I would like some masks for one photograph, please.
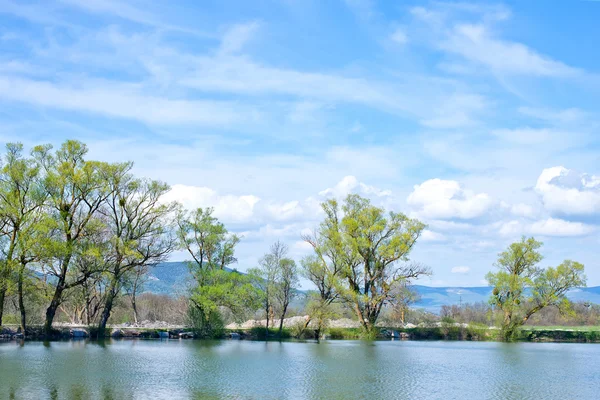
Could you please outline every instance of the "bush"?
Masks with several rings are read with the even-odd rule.
[[[250,336],[255,339],[264,340],[271,338],[280,339],[288,339],[292,337],[290,330],[284,328],[281,333],[281,337],[279,337],[279,328],[268,328],[268,335],[265,327],[254,327],[249,330]]]
[[[188,319],[194,333],[200,338],[219,338],[223,336],[224,332],[224,324],[219,312],[211,312],[207,315],[195,306],[190,306],[188,309]]]

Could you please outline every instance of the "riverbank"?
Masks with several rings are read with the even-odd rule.
[[[425,326],[401,328],[393,327],[380,327],[376,339],[415,340],[482,341],[499,341],[497,328],[484,326],[461,324],[447,324],[439,326]],[[56,327],[50,340],[61,340],[77,338],[152,339],[200,339],[192,328],[179,326],[173,327],[130,327],[118,326],[107,328],[103,334],[99,333],[95,327],[69,325]],[[528,342],[562,342],[585,343],[600,343],[600,326],[596,327],[526,327],[521,330],[516,340]],[[244,328],[224,329],[217,337],[223,339],[262,340],[277,339],[316,339],[314,330],[308,329],[301,332],[290,328],[284,328],[279,336],[278,328],[266,330],[264,326],[255,326],[251,328]],[[30,326],[25,336],[19,332],[16,326],[5,326],[0,331],[0,340],[38,340],[45,339],[41,326]],[[332,340],[347,340],[360,339],[362,335],[361,329],[357,327],[342,328],[338,327],[330,327],[324,330],[319,339]]]

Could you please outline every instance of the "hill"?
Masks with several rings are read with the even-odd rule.
[[[414,306],[418,308],[422,308],[432,312],[438,312],[442,305],[449,305],[465,303],[487,302],[492,292],[492,287],[432,287],[414,284],[413,288],[420,295],[420,299]],[[150,272],[150,278],[145,286],[145,291],[159,294],[176,295],[183,292],[191,277],[186,262],[166,262],[153,267]],[[600,304],[600,286],[595,287],[577,288],[570,291],[567,296],[573,301],[587,301],[593,303]]]

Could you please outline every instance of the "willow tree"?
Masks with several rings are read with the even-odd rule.
[[[339,219],[337,215],[337,208],[324,207],[326,218],[320,225],[318,231],[310,235],[302,235],[303,240],[313,248],[315,254],[304,257],[301,261],[302,275],[315,285],[317,292],[310,295],[306,308],[309,316],[304,325],[303,329],[307,328],[312,321],[316,327],[315,332],[318,339],[328,320],[336,315],[332,306],[334,302],[340,299],[339,282],[344,263],[345,253],[337,250],[342,248]]]
[[[112,165],[109,170],[109,195],[99,209],[99,214],[103,216],[107,240],[102,254],[105,264],[103,275],[106,279],[105,286],[106,290],[102,312],[98,326],[100,332],[103,332],[113,309],[113,304],[131,278],[140,271],[147,271],[147,266],[155,265],[165,260],[176,246],[175,238],[171,234],[172,217],[175,210],[175,203],[161,203],[161,197],[171,189],[163,182],[135,178],[130,173],[131,163]]]
[[[563,312],[569,312],[570,304],[565,294],[574,287],[585,286],[586,280],[584,273],[584,266],[577,262],[566,260],[556,267],[542,268],[538,266],[543,258],[539,250],[543,244],[533,238],[523,238],[518,242],[512,243],[505,251],[500,254],[495,266],[500,270],[494,273],[490,272],[485,277],[494,288],[489,302],[498,308],[502,314],[501,329],[503,340],[513,340],[520,329],[529,319],[533,315],[545,307],[552,306],[556,307]]]
[[[78,141],[68,140],[53,154],[51,145],[34,147],[33,153],[43,175],[43,188],[47,197],[45,210],[49,218],[52,257],[42,264],[42,271],[50,288],[50,302],[45,315],[44,331],[47,336],[51,335],[53,321],[66,291],[83,283],[92,274],[98,272],[90,269],[78,270],[76,261],[77,257],[95,256],[99,254],[96,241],[90,239],[103,230],[103,223],[97,212],[111,192],[107,177],[110,173],[110,165],[106,163],[84,160],[88,150],[84,144]]]
[[[277,278],[281,261],[285,258],[287,250],[282,242],[277,241],[270,247],[269,252],[265,254],[259,259],[258,266],[249,270],[248,273],[253,283],[260,291],[260,300],[262,308],[265,313],[266,322],[265,327],[266,337],[268,336],[270,323],[274,314],[274,307],[276,300],[275,292],[276,292]]]
[[[218,333],[222,325],[219,308],[224,307],[230,310],[235,317],[240,317],[250,310],[256,309],[259,293],[248,276],[241,274],[236,271],[228,271],[226,267],[236,262],[235,253],[235,248],[240,239],[237,235],[229,233],[223,224],[212,215],[214,209],[210,208],[203,209],[199,208],[191,212],[180,210],[177,219],[177,229],[180,246],[188,252],[193,261],[189,263],[190,269],[195,280],[195,285],[191,288],[190,301],[192,306],[190,312],[195,326],[203,336],[213,336]]]
[[[6,153],[3,159],[4,163],[0,172],[0,216],[2,223],[0,234],[2,238],[2,259],[0,263],[0,325],[2,325],[3,309],[6,294],[11,282],[18,295],[21,318],[21,330],[25,331],[26,317],[24,303],[24,290],[27,265],[38,258],[39,252],[39,245],[43,240],[39,233],[45,232],[41,224],[43,217],[41,210],[46,196],[41,188],[39,180],[39,168],[33,159],[23,157],[23,145],[9,142],[6,146]]]
[[[322,204],[326,216],[317,233],[317,239],[313,247],[318,258],[323,265],[328,264],[332,270],[339,269],[336,287],[340,295],[354,310],[367,336],[374,336],[376,322],[384,306],[394,298],[392,289],[400,283],[407,283],[422,276],[430,274],[429,269],[417,263],[410,262],[409,255],[425,227],[419,220],[412,219],[401,213],[387,212],[382,208],[372,205],[370,201],[355,194],[350,194],[341,206],[336,200],[329,200]]]
[[[295,261],[288,256],[289,249],[287,245],[280,241],[276,241],[270,248],[269,252],[264,255],[259,261],[259,266],[248,271],[256,287],[260,288],[261,292],[261,300],[266,316],[266,332],[268,337],[269,320],[276,307],[279,314],[279,321],[278,336],[281,337],[283,328],[283,323],[291,301],[295,296],[298,283],[298,273]]]

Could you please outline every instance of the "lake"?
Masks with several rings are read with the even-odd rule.
[[[378,341],[374,342],[349,341],[293,342],[155,340],[115,340],[102,342],[84,341],[52,342],[0,343],[0,399],[330,399],[600,399],[600,345],[587,344],[459,342]]]

